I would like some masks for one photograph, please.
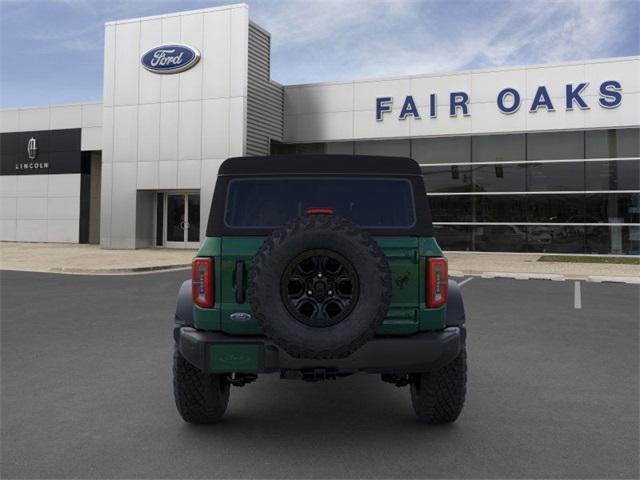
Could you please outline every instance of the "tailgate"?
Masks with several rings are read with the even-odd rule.
[[[386,318],[378,333],[387,335],[416,333],[419,328],[420,277],[419,260],[419,239],[415,237],[376,237],[376,241],[383,248],[391,270],[392,294],[392,302]]]
[[[220,326],[222,331],[231,334],[255,335],[263,333],[254,318],[243,314],[251,314],[250,306],[246,300],[247,277],[254,255],[264,240],[264,237],[222,237],[220,267],[218,271],[220,291],[217,297],[217,306],[220,311]],[[420,275],[418,246],[420,240],[416,237],[376,237],[376,241],[383,248],[391,269],[392,295],[392,303],[384,323],[378,333],[388,335],[416,333],[419,329],[420,289]],[[245,300],[242,304],[238,302],[236,296],[236,278],[238,278],[238,269],[244,269],[242,276]]]

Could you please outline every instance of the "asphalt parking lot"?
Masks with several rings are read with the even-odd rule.
[[[428,427],[414,421],[407,389],[400,389],[363,374],[329,382],[305,383],[264,376],[254,384],[232,390],[229,412],[221,424],[197,428],[183,423],[174,409],[171,387],[172,315],[178,286],[190,273],[183,271],[131,276],[92,276],[1,272],[1,478],[98,478],[311,477],[638,478],[639,418],[639,289],[637,285],[581,283],[579,303],[574,282],[474,278],[462,286],[467,309],[469,372],[467,404],[457,423],[443,427]]]

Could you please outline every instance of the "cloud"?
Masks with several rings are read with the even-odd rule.
[[[609,55],[619,36],[626,12],[624,8],[612,8],[612,2],[603,0],[544,2],[528,6],[522,13],[515,9],[508,13],[510,19],[518,24],[518,29],[504,27],[499,36],[492,38],[487,44],[483,54],[478,54],[478,58],[492,66],[517,63],[545,63],[596,57]]]
[[[430,73],[445,73],[471,69],[557,62],[639,54],[640,1],[634,0],[245,0],[249,4],[250,18],[272,33],[272,77],[282,84],[307,83]],[[0,0],[0,56],[4,65],[13,65],[0,71],[2,101],[6,106],[79,101],[101,98],[103,25],[108,21],[230,4],[234,0]],[[59,58],[65,58],[64,68],[60,67]]]
[[[352,38],[354,34],[362,33],[366,30],[373,32],[381,25],[391,22],[400,22],[417,9],[418,2],[407,0],[322,0],[318,1],[283,0],[276,2],[257,2],[251,5],[250,15],[272,33],[275,48],[284,45],[291,47],[328,40],[343,43],[345,38]]]
[[[626,54],[638,54],[637,25],[628,22],[628,18],[638,18],[636,1],[614,2],[601,0],[525,1],[362,1],[326,1],[306,2],[287,0],[279,2],[259,2],[251,6],[251,17],[272,33],[274,75],[278,81],[285,83],[443,72],[535,63],[548,63],[611,56],[615,56],[619,46],[626,40]]]
[[[101,41],[96,41],[96,31],[99,31],[94,24],[84,28],[71,31],[53,29],[33,31],[27,31],[23,33],[23,38],[35,45],[32,51],[40,53],[61,52],[94,52],[103,50],[103,46]]]

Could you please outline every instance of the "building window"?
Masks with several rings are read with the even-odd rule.
[[[325,154],[335,154],[354,155],[354,142],[335,142],[333,143],[325,143]]]
[[[448,166],[423,166],[434,220],[436,236],[443,248],[453,250],[503,251],[523,251],[543,253],[589,253],[640,254],[640,129],[610,129],[606,130],[479,136],[472,139],[471,181],[474,194],[469,194],[467,182],[461,182],[459,172],[468,180],[469,171],[465,165],[459,165],[455,175],[447,175]]]
[[[623,254],[640,255],[640,227],[636,226],[622,226],[586,227],[586,245],[587,253],[610,254]]]
[[[414,160],[420,164],[449,163],[471,162],[471,137],[443,137],[441,138],[411,139],[411,155]]]
[[[474,227],[465,225],[436,225],[434,227],[434,234],[440,246],[445,250],[458,251],[464,251],[475,250],[472,243],[472,232]]]
[[[595,193],[586,195],[586,220],[590,223],[640,223],[640,193]]]
[[[464,165],[433,165],[422,167],[426,190],[429,193],[456,192],[469,192],[473,191],[472,174],[472,170],[470,166]]]
[[[473,228],[473,236],[474,250],[481,251],[514,252],[527,252],[527,231],[526,227],[515,225],[485,225],[483,226],[477,226]]]
[[[595,161],[585,162],[585,176],[586,190],[591,191],[614,190],[637,190],[640,186],[640,160],[613,160],[609,161]]]
[[[528,251],[539,253],[585,253],[585,227],[569,225],[557,226],[536,225],[527,227],[528,237]]]
[[[324,153],[409,156],[420,164],[433,216],[435,235],[442,247],[448,250],[512,251],[571,253],[610,253],[639,254],[640,236],[640,171],[640,128],[624,128],[586,131],[551,132],[390,140],[343,142],[281,146],[289,153]]]
[[[271,141],[271,154],[278,155],[292,155],[321,154],[325,154],[325,143],[292,144],[286,144],[275,141]]]
[[[540,163],[529,162],[527,165],[527,191],[584,191],[585,183],[584,179],[585,175],[585,162],[578,162]]]
[[[546,160],[569,159],[584,159],[584,133],[580,131],[573,132],[557,132],[535,133],[527,134],[527,160]]]
[[[527,195],[526,216],[526,221],[530,223],[583,223],[585,218],[584,205],[584,193],[576,194],[553,194]]]
[[[474,222],[476,217],[473,211],[474,207],[473,197],[468,195],[446,195],[441,196],[429,196],[429,203],[432,214],[432,218],[434,222]]]
[[[472,158],[472,162],[497,162],[526,160],[526,139],[525,134],[511,134],[509,135],[490,135],[473,137]]]
[[[393,140],[371,141],[363,141],[355,142],[355,147],[354,152],[358,155],[386,156],[411,157],[411,150],[410,139],[405,140]]]
[[[613,158],[636,157],[640,156],[640,129],[611,129],[607,130],[585,131],[585,158]]]
[[[527,199],[525,195],[479,195],[475,197],[475,222],[527,222],[524,214],[527,210]]]
[[[526,164],[505,164],[496,163],[488,164],[476,165],[472,167],[473,175],[474,192],[522,192],[526,190]]]

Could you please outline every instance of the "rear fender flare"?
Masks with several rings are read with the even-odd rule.
[[[453,280],[448,280],[447,316],[446,321],[447,326],[460,326],[464,325],[466,320],[463,301],[462,297],[461,288],[458,283]]]
[[[177,299],[175,315],[175,323],[180,325],[194,327],[193,316],[192,284],[192,280],[185,280],[182,284],[179,290]]]

